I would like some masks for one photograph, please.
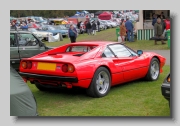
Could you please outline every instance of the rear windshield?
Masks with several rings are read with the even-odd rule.
[[[77,45],[75,46],[69,46],[66,50],[66,52],[84,52],[82,53],[87,52],[88,52],[93,49],[97,47],[98,46],[91,46],[93,45],[89,46],[81,46]]]

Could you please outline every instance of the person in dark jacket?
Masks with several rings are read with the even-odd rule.
[[[89,36],[91,33],[91,31],[92,27],[90,21],[88,21],[86,25],[87,33]]]
[[[162,12],[161,11],[160,17],[161,19],[165,19],[164,13]]]
[[[134,42],[134,34],[133,33],[134,27],[132,23],[129,19],[128,17],[126,20],[125,26],[127,30],[128,41],[130,42]],[[131,36],[131,37],[130,38],[130,36]]]
[[[96,35],[96,25],[95,20],[92,25],[92,26],[93,33],[91,34]]]
[[[73,24],[71,24],[69,30],[68,31],[68,35],[71,41],[71,43],[75,43],[76,41],[77,36],[77,32],[76,28],[74,28]]]
[[[155,36],[157,38],[163,39],[164,37],[163,36],[163,29],[164,29],[160,18],[158,18],[157,21],[154,26]],[[165,40],[161,40],[162,44],[167,44],[163,41]],[[155,45],[157,45],[157,40],[155,40]]]
[[[79,21],[81,22],[78,22],[77,27],[79,29],[80,29],[81,23],[83,21]]]
[[[97,20],[98,32],[100,32],[100,24],[99,20]]]
[[[152,24],[154,27],[154,25],[157,21],[157,16],[154,12],[153,17]]]

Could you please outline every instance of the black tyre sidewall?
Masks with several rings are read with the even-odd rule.
[[[87,90],[87,94],[93,97],[97,97],[97,98],[106,96],[108,93],[111,87],[111,77],[109,71],[104,67],[99,67],[96,71],[91,82],[90,86]],[[109,85],[107,90],[106,93],[102,94],[98,92],[97,87],[96,80],[99,73],[103,71],[106,72],[109,78]]]
[[[160,75],[160,64],[158,59],[156,58],[152,58],[150,64],[148,72],[146,76],[146,80],[153,81],[155,81],[159,78],[159,74],[158,76],[156,79],[153,79],[151,75],[151,66],[154,61],[156,61],[158,63],[159,67],[159,73]]]

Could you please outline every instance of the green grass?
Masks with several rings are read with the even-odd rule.
[[[42,92],[37,89],[33,84],[28,83],[28,87],[29,86],[37,101],[38,108],[38,112],[40,116],[170,116],[170,111],[167,100],[165,100],[161,93],[161,85],[164,79],[170,70],[170,66],[167,65],[163,67],[163,71],[160,75],[158,80],[152,82],[140,80],[131,82],[113,87],[111,89],[108,95],[104,97],[100,98],[92,98],[87,96],[84,89],[61,89],[57,91],[50,91]]]
[[[110,28],[112,29],[108,29],[100,32],[97,32],[97,35],[94,36],[85,34],[80,34],[77,38],[77,42],[80,41],[110,41],[117,42],[116,32],[116,28]],[[126,45],[130,47],[135,50],[139,49],[144,50],[169,50],[169,49],[167,44],[163,45],[161,45],[161,42],[158,42],[158,45],[154,45],[154,41],[152,40],[136,40],[135,38],[135,42],[129,43],[130,42],[126,42]],[[48,43],[50,42],[43,42],[48,46],[56,47],[59,46],[69,43],[70,43],[70,39],[66,37],[66,38],[63,39],[63,41]]]

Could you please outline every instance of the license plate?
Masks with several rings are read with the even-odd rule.
[[[56,67],[56,63],[50,63],[38,62],[38,64],[37,69],[40,70],[48,70],[55,71]]]

